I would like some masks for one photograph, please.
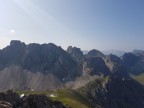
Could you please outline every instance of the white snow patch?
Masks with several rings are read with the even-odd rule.
[[[24,94],[21,94],[20,97],[21,98],[25,96]]]
[[[50,97],[58,97],[56,95],[52,94],[51,93]]]

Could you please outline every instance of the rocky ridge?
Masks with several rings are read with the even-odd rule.
[[[31,94],[26,96],[20,97],[19,94],[16,93],[11,91],[7,91],[5,92],[1,92],[0,95],[0,108],[71,108],[69,107],[64,106],[61,102],[57,101],[53,101],[46,96],[44,95]]]

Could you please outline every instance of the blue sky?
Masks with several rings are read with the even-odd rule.
[[[23,41],[27,43],[47,43],[51,42],[63,47],[65,49],[70,45],[79,47],[85,50],[95,49],[102,50],[109,50],[113,49],[129,51],[135,49],[144,49],[144,0],[1,0],[0,7],[0,48],[7,46],[11,40],[19,40]]]

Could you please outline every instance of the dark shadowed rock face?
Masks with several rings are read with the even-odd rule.
[[[95,75],[101,75],[101,74],[105,75],[109,75],[110,73],[110,71],[106,65],[102,58],[96,57],[87,57],[83,59],[82,66],[83,72],[84,74]]]
[[[80,61],[81,61],[83,57],[83,53],[80,48],[69,46],[67,50],[67,53],[70,54],[73,59],[78,63],[80,63]]]
[[[123,66],[121,59],[118,57],[114,55],[111,54],[107,56],[106,55],[105,62],[107,66],[110,70],[113,76],[119,76],[128,77],[129,75],[128,76],[128,71],[125,66],[124,64]]]
[[[5,92],[1,92],[0,95],[0,101],[4,101],[10,103],[13,107],[18,105],[20,102],[21,104],[21,102],[20,98],[18,94],[13,92],[9,90],[10,91]]]
[[[129,72],[136,75],[140,74],[144,72],[144,63],[143,59],[139,56],[135,55],[131,53],[128,53],[124,54],[121,58],[122,62],[122,66],[123,64],[127,69],[128,71],[129,69]]]
[[[139,57],[138,57],[135,55],[131,53],[125,53],[121,58],[123,65],[124,65],[129,68],[130,67],[134,65],[135,63],[139,61]]]
[[[17,64],[17,65],[21,63],[21,59],[23,56],[25,52],[26,46],[25,44],[20,42],[21,41],[11,41],[10,46],[8,46],[2,50],[0,52],[0,69],[4,68],[5,67],[9,66],[13,64]]]
[[[83,87],[82,86],[79,90],[79,92],[87,98],[93,107],[100,108],[143,108],[144,106],[144,88],[138,83],[131,79],[126,79],[122,77],[109,77],[111,78],[106,78],[97,80],[93,82],[88,83],[88,84]]]
[[[67,54],[68,53],[61,48],[51,43],[47,44],[42,44],[42,45],[34,43],[32,44],[26,45],[23,43],[19,41],[11,41],[10,46],[7,47],[0,51],[0,70],[1,70],[10,66],[15,65],[21,66],[23,69],[34,72],[40,72],[44,74],[48,74],[51,73],[60,79],[60,80],[65,79],[65,81],[71,80],[80,75],[81,73],[77,65],[73,59]]]
[[[9,102],[1,101],[0,102],[0,108],[12,108],[12,106]]]
[[[111,54],[107,56],[106,62],[111,62],[119,64],[121,64],[121,62],[120,58],[115,55]]]
[[[20,98],[18,94],[11,91],[7,91],[7,92],[0,93],[0,108],[67,108],[69,107],[65,107],[62,103],[58,101],[54,101],[50,100],[47,96],[43,95],[36,95],[36,94],[25,96],[21,98]]]
[[[76,64],[72,58],[61,48],[51,43],[49,44],[42,44],[44,45],[32,44],[28,45],[27,52],[23,63],[23,67],[29,70],[34,71],[39,71],[45,74],[50,73],[52,73],[60,79],[66,78],[64,79],[68,80],[71,80],[77,76],[81,74],[78,70],[78,68]]]

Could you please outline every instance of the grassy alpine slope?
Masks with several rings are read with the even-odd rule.
[[[110,76],[106,76],[108,77],[104,77],[97,79],[96,79],[87,83],[83,86],[75,90],[65,89],[49,91],[20,91],[17,93],[22,94],[42,94],[47,96],[53,100],[56,100],[62,102],[65,106],[69,106],[71,108],[114,108],[143,108],[144,104],[144,100],[143,95],[144,97],[144,92],[143,86],[136,81],[130,78]],[[144,81],[142,75],[138,77],[138,80]]]
[[[144,73],[141,74],[136,76],[135,77],[134,79],[143,85],[144,85]]]
[[[90,106],[87,100],[81,95],[76,91],[74,90],[63,89],[63,90],[46,91],[20,91],[17,93],[22,94],[28,94],[26,95],[31,94],[41,94],[46,95],[53,100],[57,100],[62,102],[64,105],[69,106],[73,108],[90,108]]]

